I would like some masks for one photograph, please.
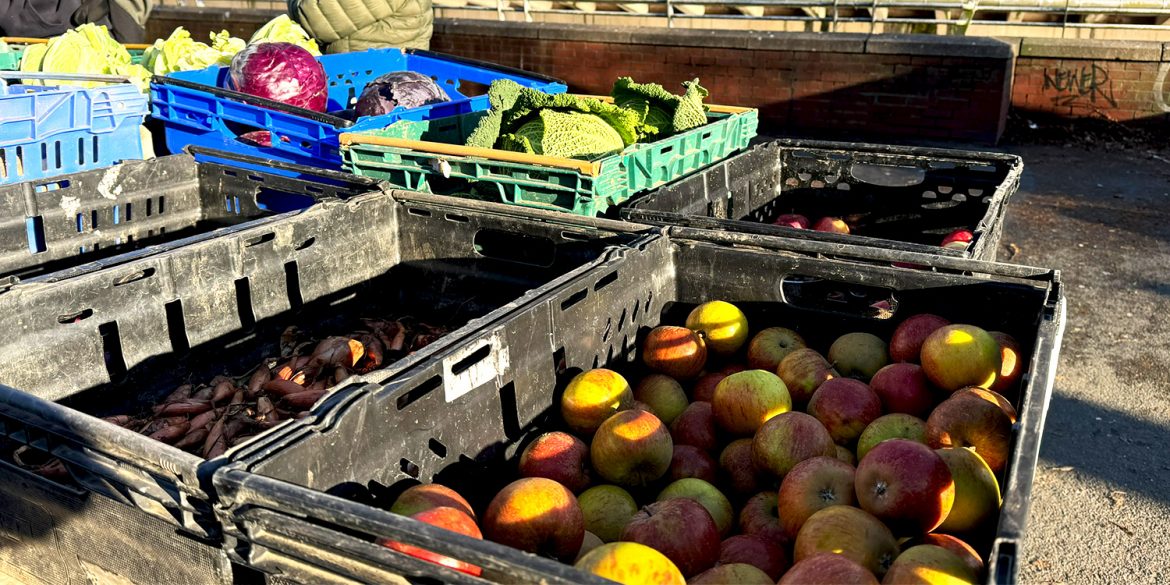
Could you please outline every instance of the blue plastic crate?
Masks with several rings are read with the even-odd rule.
[[[50,86],[5,85],[0,81],[0,184],[8,184],[111,166],[125,160],[142,159],[143,147],[139,128],[148,112],[148,98],[130,83],[90,88]]]
[[[229,67],[217,67],[156,77],[151,84],[152,115],[164,123],[168,150],[178,152],[190,144],[319,168],[340,169],[342,165],[338,138],[341,132],[381,128],[400,120],[419,121],[488,109],[487,86],[496,79],[509,79],[525,86],[549,93],[563,93],[568,88],[559,80],[502,66],[425,51],[406,49],[376,49],[363,52],[326,55],[319,57],[329,79],[329,96],[326,113],[320,113],[242,94],[228,89],[231,85]],[[452,99],[448,102],[410,109],[400,109],[386,115],[363,117],[351,121],[335,115],[352,106],[367,83],[386,73],[407,70],[431,76]],[[261,147],[239,141],[238,135],[264,129],[272,133],[272,147]]]

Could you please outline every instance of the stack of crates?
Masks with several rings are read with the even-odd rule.
[[[560,396],[576,373],[605,366],[635,379],[644,372],[639,348],[654,326],[683,323],[693,306],[718,298],[742,307],[752,330],[788,326],[822,349],[843,332],[863,331],[886,337],[907,317],[925,312],[1013,335],[1029,358],[1011,396],[1017,413],[999,520],[982,549],[989,583],[1014,579],[1066,315],[1059,272],[993,262],[1007,202],[1018,187],[1021,161],[1008,155],[758,138],[756,110],[711,105],[706,125],[594,161],[559,159],[460,146],[487,104],[486,85],[502,77],[551,94],[567,91],[563,83],[543,76],[424,51],[390,49],[320,57],[330,82],[327,112],[310,112],[234,92],[223,66],[154,79],[149,110],[164,128],[172,156],[142,162],[108,141],[136,134],[148,104],[138,90],[7,86],[0,117],[0,154],[5,160],[0,197],[0,330],[18,332],[0,341],[0,511],[0,532],[17,544],[0,548],[0,573],[50,582],[80,582],[98,573],[138,582],[198,583],[295,582],[601,583],[605,581],[556,561],[451,533],[388,512],[391,502],[409,486],[436,481],[461,491],[480,514],[495,492],[514,478],[519,453],[539,434],[558,427]],[[178,387],[224,377],[241,386],[288,356],[287,338],[299,330],[315,340],[355,330],[372,317],[443,324],[429,344],[331,384],[314,404],[210,455],[149,438],[117,417],[149,412]],[[399,69],[428,73],[453,98],[450,102],[361,119],[347,114],[365,83]],[[857,232],[832,235],[771,224],[783,213],[847,216]],[[480,567],[478,577],[381,546],[383,538],[415,546]],[[966,249],[940,248],[936,240],[960,228],[973,232]],[[268,131],[270,147],[238,140],[254,131]]]

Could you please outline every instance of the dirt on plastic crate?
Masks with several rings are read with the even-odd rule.
[[[571,566],[489,542],[460,536],[386,512],[402,490],[420,483],[441,483],[461,492],[480,514],[499,488],[515,479],[518,454],[541,432],[560,428],[560,396],[570,378],[585,370],[605,366],[623,372],[632,383],[643,370],[638,349],[648,330],[661,324],[681,324],[696,304],[719,298],[741,307],[753,332],[772,325],[795,328],[813,348],[824,351],[840,333],[864,331],[887,337],[905,317],[925,312],[1011,334],[1027,349],[1026,370],[1012,392],[1019,415],[1003,485],[1004,499],[996,531],[980,544],[993,584],[1014,581],[1048,401],[1052,388],[1065,317],[1059,274],[1050,270],[906,253],[901,260],[934,265],[930,272],[893,268],[867,248],[852,246],[829,257],[790,241],[683,229],[614,256],[545,301],[534,303],[386,385],[366,387],[328,427],[305,425],[216,473],[215,482],[226,503],[225,526],[240,543],[238,559],[261,571],[309,583],[317,570],[344,578],[470,580],[466,575],[376,546],[378,537],[401,542],[482,567],[485,580],[504,583],[568,583],[597,581]]]
[[[422,322],[439,329],[423,331],[426,347],[386,352],[380,367],[331,385],[315,405],[297,404],[303,422],[326,422],[364,384],[388,382],[402,370],[504,316],[516,307],[550,292],[637,237],[627,224],[612,221],[566,224],[556,214],[518,211],[498,204],[454,205],[449,199],[417,194],[375,191],[344,200],[331,198],[299,214],[222,234],[209,234],[142,258],[117,258],[22,281],[0,292],[0,321],[4,330],[23,332],[0,343],[0,468],[13,479],[3,492],[6,515],[31,519],[30,533],[0,548],[0,573],[19,566],[35,577],[82,583],[93,566],[133,582],[230,583],[242,569],[229,563],[210,479],[215,469],[269,437],[295,428],[285,420],[209,460],[101,419],[150,411],[183,384],[209,383],[218,375],[237,381],[259,363],[279,357],[292,338],[291,324],[302,328],[308,341],[375,327],[362,317],[410,315],[416,333]],[[13,455],[35,467],[57,458],[63,466],[47,478],[20,467]],[[139,537],[128,556],[126,538]]]
[[[417,122],[403,121],[384,129],[343,134],[342,141],[346,168],[356,174],[384,180],[399,188],[496,201],[587,216],[603,215],[636,195],[678,179],[716,163],[748,146],[758,127],[758,111],[751,109],[712,105],[707,124],[658,140],[629,146],[620,153],[586,161],[462,146],[483,113]]]
[[[624,219],[661,225],[678,225],[862,245],[988,260],[995,259],[1008,202],[1017,190],[1024,163],[1018,156],[1000,153],[864,144],[775,139],[760,142],[744,153],[694,175],[672,183],[627,203],[620,212]],[[822,217],[842,218],[850,227],[849,235],[772,225],[783,214],[800,214],[808,220],[810,229]],[[968,230],[973,235],[964,250],[940,247],[945,237],[958,230]]]

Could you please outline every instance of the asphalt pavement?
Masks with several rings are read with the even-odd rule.
[[[1068,320],[1033,489],[1030,523],[1021,557],[1020,580],[1024,583],[1170,583],[1170,150],[1008,145],[1004,149],[1024,157],[1025,170],[1019,194],[1010,202],[999,259],[1061,269],[1068,303]]]

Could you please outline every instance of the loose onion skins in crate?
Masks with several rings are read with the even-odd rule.
[[[0,186],[0,276],[27,277],[70,268],[123,253],[247,223],[254,220],[270,221],[280,213],[307,207],[322,198],[350,196],[370,190],[370,186],[351,181],[331,181],[320,174],[313,180],[297,180],[259,171],[248,172],[225,164],[197,160],[193,154],[181,154],[143,161],[130,161],[100,170],[87,171],[40,180]],[[257,160],[227,153],[216,153],[223,160],[236,162]]]
[[[1032,481],[1064,323],[1064,303],[1058,274],[1049,270],[900,252],[900,261],[933,266],[928,272],[890,267],[889,252],[856,246],[834,246],[833,254],[821,254],[820,244],[674,227],[667,236],[621,253],[551,296],[496,322],[389,384],[367,386],[332,417],[329,427],[302,425],[217,472],[215,480],[235,556],[262,571],[309,583],[323,572],[354,580],[387,580],[393,575],[457,582],[550,583],[599,582],[597,578],[555,560],[491,542],[490,504],[517,475],[522,452],[543,432],[568,429],[562,417],[563,393],[576,374],[600,367],[618,370],[633,386],[646,374],[639,353],[649,331],[661,325],[682,325],[696,305],[719,298],[742,309],[752,332],[773,326],[796,329],[811,348],[824,352],[842,333],[861,332],[887,339],[907,317],[925,312],[1012,335],[1027,357],[1025,372],[1005,393],[1013,397],[1019,420],[1010,430],[1010,456],[997,481],[1003,486],[1003,506],[978,544],[991,582],[1012,581],[1026,521]],[[484,539],[472,538],[389,512],[408,487],[434,482],[452,488],[466,499],[480,523]],[[414,546],[457,561],[441,565],[395,551]],[[647,488],[629,490],[644,505],[667,482],[656,480]],[[591,474],[602,474],[594,454]],[[401,543],[392,550],[377,543]]]
[[[678,180],[626,204],[621,215],[633,221],[818,240],[988,260],[995,259],[1008,201],[1018,188],[1023,162],[1018,156],[1000,153],[881,145],[776,139],[761,143],[723,163]]]
[[[182,242],[143,258],[114,257],[104,269],[54,273],[20,282],[0,293],[2,330],[22,332],[0,345],[0,507],[13,522],[0,523],[12,542],[0,549],[1,566],[51,582],[80,582],[98,570],[136,582],[200,583],[229,582],[240,575],[223,553],[219,523],[212,512],[211,473],[229,459],[252,448],[258,437],[286,433],[293,418],[329,425],[329,413],[365,382],[386,382],[400,369],[461,338],[588,269],[612,249],[636,238],[625,223],[562,224],[552,213],[518,211],[495,204],[451,206],[445,198],[381,190],[351,177],[369,192],[346,200],[332,199],[275,222]],[[310,400],[293,399],[289,384],[317,392]]]

